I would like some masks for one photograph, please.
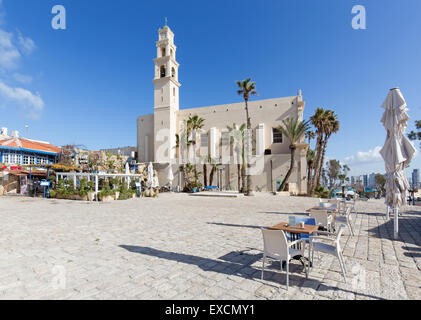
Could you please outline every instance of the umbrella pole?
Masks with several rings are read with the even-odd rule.
[[[399,228],[398,217],[399,210],[398,208],[394,208],[394,239],[398,239]]]
[[[386,220],[390,220],[390,208],[388,205],[386,208]]]

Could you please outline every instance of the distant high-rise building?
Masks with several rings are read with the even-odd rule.
[[[355,186],[363,186],[363,176],[352,176],[351,179],[351,184]]]
[[[368,175],[363,175],[363,185],[366,189],[367,188],[369,183],[368,182]]]
[[[368,187],[370,187],[371,188],[376,186],[375,178],[376,174],[375,173],[371,173],[368,178]]]
[[[412,173],[412,185],[415,187],[419,187],[420,185],[420,176],[419,169],[414,169]]]

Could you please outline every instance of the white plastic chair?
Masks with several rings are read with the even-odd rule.
[[[301,239],[288,243],[285,233],[281,230],[270,230],[261,228],[263,237],[264,247],[263,263],[262,270],[262,274],[261,278],[263,281],[266,259],[268,257],[280,261],[280,268],[282,272],[282,264],[284,260],[286,263],[286,285],[288,291],[289,285],[289,261],[295,256],[300,255],[304,256],[305,248],[305,240]],[[300,249],[295,249],[290,247],[299,245]]]
[[[337,223],[341,224],[345,224],[348,228],[352,235],[353,236],[355,235],[351,214],[351,207],[347,207],[344,215],[336,215],[335,218],[335,224]]]
[[[327,210],[316,210],[312,209],[310,212],[310,217],[315,218],[316,220],[316,225],[324,227],[327,231],[331,231],[331,227],[332,221],[333,220],[332,216],[328,214]]]
[[[314,259],[314,251],[316,251],[336,256],[338,258],[339,262],[345,282],[347,281],[346,276],[347,271],[346,270],[345,262],[340,245],[340,239],[342,235],[345,225],[342,224],[339,229],[337,234],[326,232],[319,231],[317,236],[310,236],[310,248],[311,256],[312,257],[308,256],[314,266],[313,257]],[[333,243],[334,244],[326,244],[321,240]],[[327,236],[336,236],[335,238],[331,238]],[[324,235],[326,236],[319,236]]]

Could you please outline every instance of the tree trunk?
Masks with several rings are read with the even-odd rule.
[[[241,192],[241,164],[237,164],[237,168],[238,184],[238,191]]]
[[[214,166],[213,164],[212,169],[210,173],[209,181],[209,185],[212,186],[213,184],[214,173],[216,168],[215,164]]]
[[[251,147],[250,145],[247,151],[247,177],[246,175],[247,181],[247,185],[246,196],[254,196],[254,194],[252,188],[253,188],[252,177],[250,174],[251,168]],[[247,122],[247,126],[248,134],[250,135],[250,139],[248,139],[248,143],[252,143],[251,118],[250,120],[249,113],[248,104],[248,100],[245,100],[246,108]]]
[[[242,183],[242,187],[241,191],[242,193],[246,193],[247,186],[246,185],[247,182],[246,177],[246,164],[244,163],[241,168]]]
[[[327,142],[329,138],[327,135],[322,143],[321,152],[321,153],[320,172],[317,178],[317,185],[320,185],[321,175],[322,177],[322,171],[324,164],[325,155],[327,146]]]
[[[323,137],[323,133],[319,133],[317,138],[316,147],[316,153],[315,157],[314,166],[313,178],[311,182],[310,194],[311,196],[314,192],[314,191],[317,186],[317,181],[318,177],[320,174],[321,169],[320,165],[321,149]]]
[[[283,191],[284,191],[286,185],[292,173],[293,167],[294,169],[295,159],[295,153],[296,147],[293,145],[291,145],[290,148],[291,154],[291,158],[290,167],[284,180],[281,185],[280,190]]]
[[[311,192],[310,187],[311,189],[312,170],[312,163],[308,163],[307,166],[307,172],[308,170],[307,177],[307,195],[310,196],[311,196]]]
[[[204,186],[206,187],[208,186],[207,181],[207,166],[205,162],[203,165],[203,170]]]

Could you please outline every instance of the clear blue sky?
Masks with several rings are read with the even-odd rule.
[[[393,0],[274,0],[176,1],[96,0],[2,0],[0,13],[0,125],[26,134],[25,124],[29,125],[29,137],[49,141],[57,145],[69,143],[83,144],[92,149],[136,145],[136,116],[153,112],[153,59],[156,54],[157,29],[163,25],[165,16],[176,37],[177,59],[181,65],[179,74],[182,85],[180,96],[182,108],[195,107],[242,101],[236,94],[235,81],[250,76],[256,81],[260,99],[295,95],[301,87],[306,103],[305,118],[309,117],[317,107],[332,108],[338,113],[342,129],[329,143],[327,156],[343,161],[347,158],[354,174],[383,170],[384,166],[373,149],[384,144],[385,132],[380,122],[382,111],[380,107],[391,87],[399,86],[407,100],[413,129],[413,120],[421,118],[421,18],[421,0]],[[51,8],[58,3],[67,9],[67,31],[58,31],[51,28]],[[359,3],[367,8],[367,30],[357,30],[351,28],[352,7]],[[421,167],[418,156],[413,166]]]

